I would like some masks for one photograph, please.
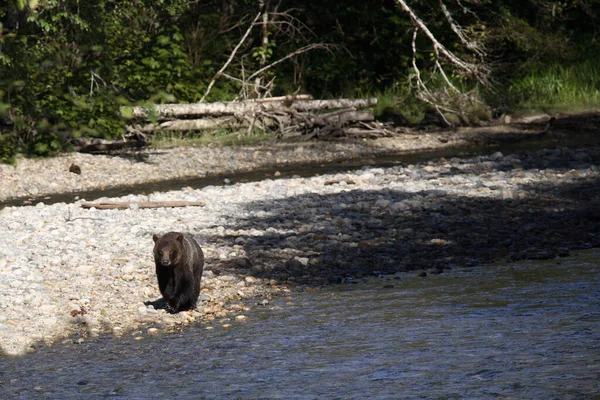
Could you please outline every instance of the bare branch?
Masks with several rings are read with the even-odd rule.
[[[415,76],[417,80],[417,84],[419,88],[424,88],[424,90],[428,90],[422,81],[420,71],[416,63],[416,53],[417,55],[416,46],[416,39],[418,32],[418,27],[415,27],[413,31],[413,35],[411,45],[413,57],[412,58],[412,63],[413,69],[415,72]]]
[[[254,83],[247,82],[242,79],[237,78],[233,76],[223,73],[222,76],[246,86],[249,86],[262,89],[266,89],[266,87],[262,85],[257,85]]]
[[[411,9],[404,0],[395,0],[410,17],[414,25],[424,32],[433,45],[434,49],[443,55],[448,61],[461,70],[471,75],[481,83],[487,86],[487,69],[483,65],[471,63],[463,60],[457,56],[438,41],[425,24]]]
[[[243,36],[237,45],[233,50],[225,64],[222,67],[215,75],[209,84],[205,93],[202,97],[200,101],[202,103],[210,92],[213,86],[217,79],[218,79],[233,60],[237,52],[241,46],[245,41],[254,27],[255,24],[261,16],[263,12],[259,12],[256,16]]]
[[[332,45],[321,43],[317,44],[311,44],[303,47],[268,65],[260,69],[249,76],[246,80],[250,80],[258,75],[288,59],[315,49],[322,49],[326,50],[331,51],[331,47],[335,47]]]
[[[440,0],[439,2],[443,13],[451,28],[466,48],[472,51],[478,55],[478,56],[483,57],[486,55],[481,43],[468,37],[466,33],[464,28],[460,27],[453,18],[451,14],[442,0]]]
[[[412,41],[411,45],[413,54],[412,61],[413,70],[415,71],[415,77],[417,81],[417,97],[428,104],[434,107],[437,112],[443,120],[448,126],[452,125],[446,118],[441,110],[445,108],[439,105],[437,101],[435,101],[435,97],[429,90],[423,81],[422,82],[420,71],[416,63],[416,56],[417,52],[416,47],[416,40],[418,32],[418,27],[415,27],[413,33]],[[454,110],[445,109],[445,111],[452,111]],[[447,77],[443,74],[448,83]],[[437,65],[440,64],[436,61]]]
[[[469,13],[476,17],[478,16],[471,10],[467,7],[462,4],[460,0],[455,0],[456,2],[462,9],[465,14]],[[476,4],[478,4],[477,1]]]
[[[282,12],[274,12],[270,15],[274,16],[270,24],[275,25],[284,26],[287,28],[280,30],[283,32],[292,38],[293,38],[295,34],[299,34],[303,40],[308,41],[308,38],[305,32],[308,32],[308,36],[316,37],[317,36],[314,31],[303,22],[298,19],[291,14],[293,11],[297,11],[298,9],[292,8],[286,10]]]
[[[435,64],[436,66],[436,70],[438,70],[446,83],[452,90],[458,93],[460,92],[451,82],[447,76],[439,61],[439,53],[437,49],[435,49],[436,56],[436,60]]]

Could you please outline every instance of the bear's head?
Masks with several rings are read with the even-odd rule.
[[[181,234],[168,233],[160,237],[154,233],[153,238],[155,243],[154,250],[154,255],[156,263],[166,267],[176,266],[180,264],[183,252],[183,235]]]

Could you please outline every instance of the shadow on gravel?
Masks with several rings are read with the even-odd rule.
[[[226,228],[234,230],[266,230],[265,235],[212,238],[224,246],[243,245],[251,260],[210,261],[214,271],[274,279],[292,284],[318,284],[335,283],[365,276],[420,269],[426,269],[430,273],[440,273],[455,266],[472,266],[484,263],[513,261],[525,259],[549,259],[568,255],[570,250],[600,246],[600,180],[580,184],[548,187],[532,185],[526,189],[536,194],[529,199],[498,199],[449,196],[440,191],[409,193],[391,190],[377,191],[357,191],[328,195],[309,194],[275,201],[255,202],[248,205],[248,210],[265,210],[264,216],[234,221]]]
[[[153,301],[146,301],[145,300],[144,305],[148,306],[152,306],[154,309],[159,310],[167,310],[167,304],[163,297],[161,297]]]

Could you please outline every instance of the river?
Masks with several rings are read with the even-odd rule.
[[[186,328],[183,332],[148,335],[141,341],[135,340],[136,332],[117,338],[103,336],[78,344],[69,342],[41,348],[34,353],[14,358],[0,358],[0,398],[96,399],[113,398],[136,399],[180,398],[184,399],[297,399],[508,398],[567,399],[600,398],[600,249],[580,252],[563,259],[457,269],[437,275],[419,276],[414,272],[376,278],[294,294],[289,298],[276,298],[266,306],[253,306],[244,322],[232,322],[228,329],[216,324],[211,330],[200,324]]]

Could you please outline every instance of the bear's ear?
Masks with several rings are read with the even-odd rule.
[[[176,240],[180,242],[181,243],[183,243],[183,234],[179,234],[176,238]]]
[[[158,241],[159,237],[158,235],[154,234],[153,235],[153,241],[156,243]]]

